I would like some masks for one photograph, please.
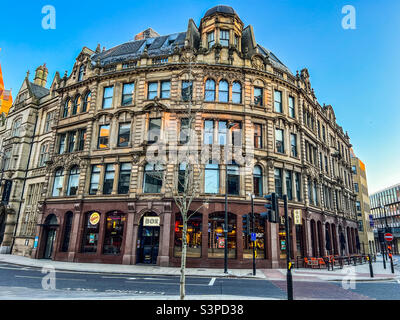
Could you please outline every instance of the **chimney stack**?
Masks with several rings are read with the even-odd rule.
[[[45,87],[47,82],[48,70],[46,66],[46,63],[44,63],[43,66],[40,66],[36,69],[34,81],[34,84],[44,87]]]

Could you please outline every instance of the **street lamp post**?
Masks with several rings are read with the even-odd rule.
[[[224,251],[224,274],[228,273],[228,248],[227,244],[228,240],[228,214],[227,210],[228,204],[228,166],[226,163],[225,180],[225,208],[224,227],[224,234],[225,238]]]
[[[254,201],[255,195],[250,193],[247,194],[251,197],[251,222],[252,226],[251,229],[253,234],[256,232],[255,227],[255,220],[254,205]],[[255,252],[256,240],[252,240],[252,245],[253,263],[253,274],[255,277],[256,273],[256,259]],[[248,221],[250,221],[249,219]]]
[[[228,208],[228,194],[229,190],[228,185],[228,154],[227,139],[225,139],[225,167],[226,165],[225,174],[225,207],[224,228],[224,242],[225,240],[224,249],[224,273],[227,274],[228,272]],[[233,123],[229,123],[227,127],[227,132],[230,132],[228,131],[236,125]]]
[[[389,228],[387,220],[386,210],[385,205],[381,205],[381,209],[382,208],[384,212],[385,224],[385,232],[388,233],[390,232],[391,234],[391,228]],[[394,269],[393,260],[391,252],[388,252],[391,254],[389,255],[391,266],[391,272],[394,273]],[[384,247],[386,250],[386,243],[384,243]]]

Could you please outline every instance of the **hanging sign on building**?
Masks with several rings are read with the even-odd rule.
[[[100,214],[97,212],[93,212],[90,217],[89,220],[90,224],[95,225],[97,225],[99,223],[100,219]]]
[[[144,217],[143,224],[143,226],[152,227],[156,227],[160,226],[160,217],[150,216],[146,217]]]
[[[299,209],[295,209],[297,210],[293,210],[293,214],[294,220],[295,225],[302,225],[301,212],[301,210]]]

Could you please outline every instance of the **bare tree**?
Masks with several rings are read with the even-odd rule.
[[[167,163],[174,161],[175,174],[172,179],[165,177],[163,170],[155,170],[149,174],[155,178],[162,181],[166,192],[170,194],[179,210],[182,220],[182,246],[181,257],[180,280],[180,299],[184,301],[186,294],[185,288],[186,280],[186,271],[188,222],[193,215],[200,211],[203,207],[208,205],[208,199],[204,198],[196,209],[192,211],[192,205],[195,200],[200,200],[201,188],[201,182],[203,179],[204,171],[202,167],[201,149],[199,145],[200,140],[195,128],[196,119],[203,109],[203,102],[194,100],[193,88],[192,59],[189,57],[188,68],[189,79],[192,84],[183,90],[183,102],[180,112],[180,117],[186,121],[185,129],[181,128],[180,134],[177,134],[176,128],[170,132],[176,138],[175,150],[165,150],[164,158],[160,155],[162,149],[166,147],[171,148],[171,144],[161,141],[154,146],[153,151],[156,151],[154,161],[156,163],[163,160]],[[171,156],[175,151],[175,157]]]

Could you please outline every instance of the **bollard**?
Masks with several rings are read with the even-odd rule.
[[[367,258],[369,263],[370,277],[372,278],[374,277],[372,263],[370,255],[369,254]]]

